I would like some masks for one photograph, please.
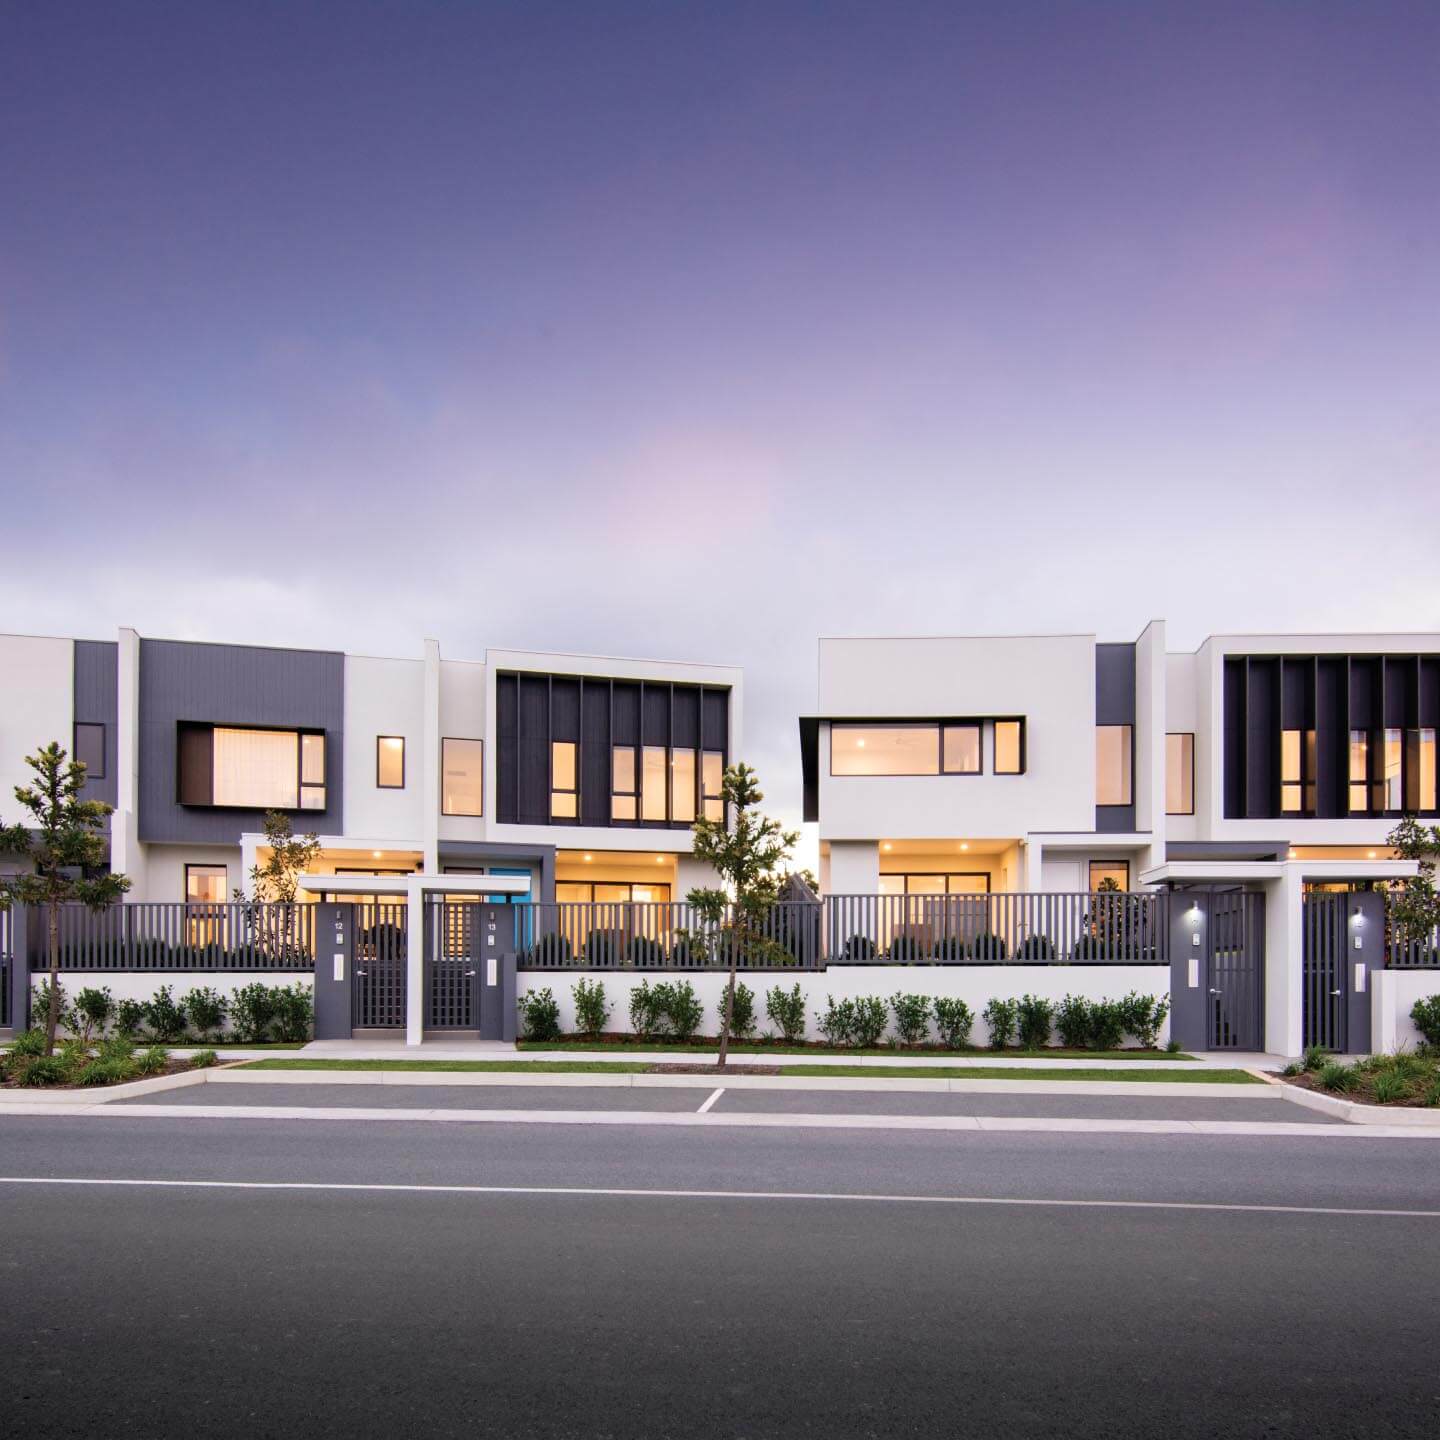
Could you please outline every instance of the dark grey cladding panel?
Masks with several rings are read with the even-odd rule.
[[[227,725],[313,728],[326,732],[326,809],[294,814],[295,829],[334,834],[343,831],[343,784],[344,657],[342,653],[142,639],[140,653],[139,831],[143,841],[236,844],[241,833],[260,830],[263,816],[257,811],[181,807],[177,801],[177,725],[183,721]]]
[[[1096,805],[1096,831],[1102,833],[1134,833],[1136,824],[1135,806],[1132,804],[1127,806],[1113,805],[1106,806]]]
[[[73,649],[74,719],[76,723],[100,724],[105,727],[104,751],[105,765],[103,778],[88,778],[83,793],[85,799],[102,801],[112,806],[117,803],[118,789],[118,646],[116,642],[76,640]],[[73,736],[64,739],[67,749],[73,744]]]
[[[1097,643],[1096,648],[1096,725],[1134,724],[1136,711],[1135,690],[1136,660],[1134,643]]]

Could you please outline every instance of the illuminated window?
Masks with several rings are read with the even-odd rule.
[[[1024,773],[1025,766],[1024,721],[1015,719],[994,721],[994,773],[998,775],[1008,775]]]
[[[612,750],[612,820],[632,822],[637,821],[638,795],[635,750],[633,746],[615,746]]]
[[[185,869],[185,899],[188,904],[205,904],[210,905],[224,903],[227,897],[227,866],[221,865],[186,864]]]
[[[479,739],[459,738],[442,738],[442,814],[447,816],[478,817],[483,814],[483,741]]]
[[[551,744],[551,789],[550,812],[552,818],[572,819],[578,817],[577,760],[577,746],[575,742],[557,741]]]
[[[1415,776],[1413,809],[1422,812],[1435,811],[1437,806],[1436,732],[1434,728],[1423,728],[1412,732],[1414,739],[1415,758],[1411,768]]]
[[[1129,891],[1129,865],[1127,861],[1110,861],[1091,860],[1088,867],[1088,885],[1091,892],[1100,891],[1107,881],[1112,881],[1120,891]]]
[[[939,753],[940,733],[938,725],[855,726],[834,724],[831,728],[831,774],[838,776],[889,776],[934,775],[940,773]]]
[[[1399,811],[1403,809],[1403,731],[1397,728],[1386,728],[1383,733],[1383,785],[1384,809],[1388,811]]]
[[[1194,813],[1194,734],[1186,732],[1175,732],[1166,735],[1166,813],[1170,815],[1190,815]]]
[[[982,769],[981,727],[978,723],[961,725],[946,725],[942,731],[943,767],[946,774],[980,774]]]
[[[179,802],[184,805],[255,809],[320,810],[325,808],[325,738],[323,734],[181,724],[178,737]]]
[[[1369,735],[1363,730],[1351,730],[1349,741],[1348,798],[1348,811],[1353,814],[1363,814],[1369,812]]]
[[[76,722],[74,726],[73,759],[86,766],[88,780],[103,779],[106,773],[105,758],[105,725],[98,723]]]
[[[1132,729],[1131,725],[1102,725],[1096,727],[1096,805],[1128,805],[1132,803],[1132,776],[1133,772]]]
[[[665,821],[667,817],[667,798],[666,749],[660,746],[644,746],[642,752],[641,816],[644,821]]]
[[[694,821],[696,814],[696,752],[691,749],[676,749],[671,752],[671,820],[689,823]]]
[[[377,736],[377,788],[403,789],[405,785],[405,742],[402,736]]]
[[[722,797],[724,758],[722,752],[704,751],[702,758],[702,782],[704,802],[704,818],[718,823],[724,820],[724,807]]]

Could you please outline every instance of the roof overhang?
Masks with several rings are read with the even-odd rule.
[[[1140,873],[1139,882],[1148,886],[1181,883],[1236,882],[1278,880],[1292,874],[1304,881],[1325,882],[1396,879],[1414,875],[1417,870],[1416,862],[1402,861],[1296,860],[1292,861],[1200,860],[1194,861],[1170,861]]]
[[[306,874],[298,878],[298,887],[309,894],[369,895],[422,896],[429,894],[485,895],[490,894],[529,895],[531,887],[530,876],[486,875],[409,875],[405,876],[349,874],[343,876]]]

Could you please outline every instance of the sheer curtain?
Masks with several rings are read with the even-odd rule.
[[[298,758],[296,733],[217,728],[214,732],[214,805],[286,809],[298,808]]]

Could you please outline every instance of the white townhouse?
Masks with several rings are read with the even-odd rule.
[[[328,651],[153,639],[122,628],[114,640],[0,636],[0,817],[15,822],[14,786],[29,780],[23,757],[55,739],[88,764],[87,793],[112,805],[109,863],[134,881],[129,900],[213,903],[250,888],[249,870],[264,853],[262,818],[267,809],[289,813],[296,833],[314,832],[323,846],[314,874],[506,876],[506,891],[537,901],[669,903],[709,877],[691,858],[691,827],[697,814],[716,814],[721,773],[741,744],[742,673],[730,666],[490,650],[478,661],[443,658],[437,641],[425,641],[416,657],[388,658]]]

